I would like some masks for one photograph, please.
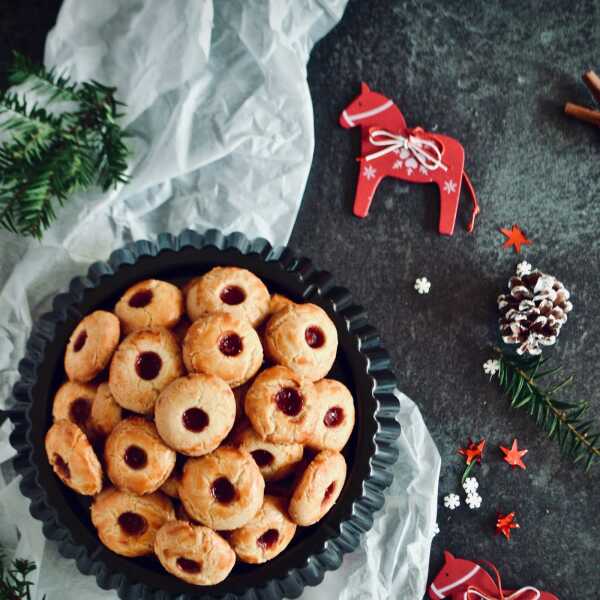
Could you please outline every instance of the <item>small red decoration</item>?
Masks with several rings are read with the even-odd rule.
[[[515,529],[520,527],[518,523],[515,521],[515,517],[516,513],[514,511],[503,516],[501,513],[497,513],[496,532],[497,534],[501,533],[505,536],[508,541],[511,537],[511,529]]]
[[[476,462],[480,464],[486,442],[485,439],[483,439],[476,443],[471,440],[471,438],[468,438],[468,443],[466,448],[459,448],[458,453],[466,457],[466,464],[469,465],[475,460]]]
[[[559,600],[556,596],[550,593],[539,590],[532,586],[526,586],[516,590],[509,590],[503,589],[499,572],[494,565],[486,561],[482,561],[494,575],[493,578],[479,563],[454,557],[450,552],[444,551],[445,564],[431,584],[428,590],[430,600],[440,600],[444,598],[450,598],[454,600]]]
[[[508,248],[513,245],[516,253],[520,253],[522,245],[531,245],[533,242],[526,237],[524,233],[519,226],[515,224],[512,227],[512,229],[500,228],[501,233],[507,237],[507,239],[503,245],[504,248]]]
[[[518,445],[517,439],[513,439],[512,445],[510,449],[500,446],[501,451],[505,454],[504,459],[507,463],[513,467],[519,467],[522,469],[526,469],[526,465],[522,462],[522,458],[528,451],[527,449],[519,450]]]
[[[464,169],[464,148],[458,141],[450,137],[425,131],[421,128],[408,128],[403,115],[393,101],[378,93],[372,91],[362,82],[360,95],[346,107],[340,116],[339,123],[343,128],[361,127],[361,155],[359,159],[360,167],[353,211],[360,218],[367,216],[376,189],[383,178],[389,176],[417,183],[437,183],[441,199],[439,233],[452,236],[458,209],[462,181],[464,180],[473,203],[471,218],[466,230],[472,231],[479,208],[474,188]]]

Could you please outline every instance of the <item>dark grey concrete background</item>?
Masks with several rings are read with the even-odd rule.
[[[589,67],[600,69],[600,5],[595,2],[500,2],[351,0],[342,21],[315,49],[307,71],[315,110],[316,149],[311,175],[291,243],[353,291],[378,326],[393,357],[401,389],[418,403],[443,458],[438,521],[442,532],[433,540],[431,575],[441,566],[444,548],[464,557],[492,560],[500,570],[507,588],[530,584],[555,593],[562,600],[600,598],[600,464],[589,476],[560,458],[556,443],[547,440],[524,413],[511,411],[496,386],[484,376],[481,368],[495,339],[495,301],[519,258],[503,248],[498,228],[519,223],[534,242],[521,256],[544,270],[560,277],[572,292],[575,308],[553,353],[576,378],[564,397],[591,400],[591,412],[600,428],[599,353],[600,323],[597,318],[600,294],[598,225],[600,221],[600,130],[565,118],[560,111],[566,99],[589,105],[590,99],[578,77]],[[377,192],[369,218],[359,221],[351,213],[357,168],[358,132],[343,130],[336,124],[339,113],[356,94],[360,80],[397,101],[410,126],[419,124],[459,138],[467,149],[466,165],[479,194],[482,213],[472,236],[463,231],[469,204],[464,197],[454,237],[444,238],[437,234],[438,200],[436,188],[386,180]],[[41,60],[46,33],[53,25],[60,1],[3,1],[0,22],[0,77],[3,82],[10,49],[15,48]],[[487,438],[489,444],[484,466],[476,471],[484,504],[478,511],[443,509],[441,497],[458,489],[462,463],[455,450],[470,436]],[[510,471],[496,446],[509,444],[514,436],[528,450],[526,471]],[[521,527],[510,542],[493,535],[496,510],[516,510]],[[429,296],[418,296],[412,286],[418,276],[427,276],[433,284]]]

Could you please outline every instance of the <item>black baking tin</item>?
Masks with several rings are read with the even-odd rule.
[[[22,476],[21,491],[31,500],[30,513],[43,523],[44,536],[57,542],[62,556],[75,559],[82,574],[94,574],[101,589],[116,589],[122,599],[212,598],[266,600],[299,596],[305,586],[320,584],[326,571],[339,568],[343,555],[357,548],[360,535],[371,528],[374,514],[384,503],[383,493],[393,480],[391,467],[399,455],[395,443],[401,429],[396,419],[400,405],[393,394],[397,382],[390,369],[390,360],[375,329],[368,324],[365,309],[353,303],[349,291],[335,285],[331,274],[316,269],[309,259],[296,257],[288,247],[272,248],[265,239],[248,240],[241,232],[226,236],[214,229],[201,234],[187,230],[177,236],[162,233],[155,242],[141,240],[113,252],[107,262],[93,263],[86,276],[72,279],[68,292],[55,296],[52,312],[43,315],[34,326],[19,366],[20,379],[13,389],[15,404],[9,415],[15,426],[10,441],[18,452],[13,465]],[[317,525],[299,529],[293,542],[282,554],[264,565],[254,566],[238,563],[228,578],[219,585],[208,587],[191,586],[165,572],[154,557],[131,559],[114,554],[100,543],[89,517],[89,499],[76,495],[55,477],[45,455],[44,436],[51,422],[52,397],[64,377],[62,358],[69,336],[81,318],[96,308],[110,308],[131,284],[151,276],[178,282],[219,265],[232,265],[247,268],[260,277],[273,292],[278,291],[298,301],[311,301],[323,307],[336,324],[339,337],[338,355],[331,376],[345,382],[354,394],[356,409],[356,428],[344,452],[349,467],[346,483],[337,503]]]

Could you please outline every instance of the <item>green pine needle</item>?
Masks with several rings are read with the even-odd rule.
[[[115,89],[93,81],[77,84],[70,81],[68,77],[34,64],[24,56],[14,52],[14,60],[8,79],[14,85],[27,84],[25,95],[35,90],[44,100],[43,106],[32,105],[16,93],[8,91],[0,92],[0,160],[0,227],[15,233],[39,238],[56,218],[56,209],[64,204],[74,192],[98,185],[105,191],[116,185],[127,183],[127,159],[130,153],[124,141],[127,136],[118,124],[122,103],[115,99]],[[52,104],[60,101],[73,102],[73,110],[56,115],[52,111]]]
[[[4,553],[0,548],[0,600],[31,600],[31,590],[33,583],[28,576],[36,569],[36,565],[31,561],[24,559],[14,559],[10,565],[6,566]]]
[[[500,369],[498,375],[500,387],[509,398],[512,407],[527,410],[538,426],[544,430],[550,439],[556,439],[564,456],[571,459],[575,463],[582,463],[587,471],[600,459],[600,431],[592,433],[594,422],[581,419],[588,407],[587,401],[569,402],[555,398],[555,394],[574,381],[571,375],[545,388],[539,387],[539,380],[560,373],[560,367],[543,371],[539,370],[547,361],[539,357],[527,359],[514,359],[506,356],[500,350],[495,349],[499,356]]]

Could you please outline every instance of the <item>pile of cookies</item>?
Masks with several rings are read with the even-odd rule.
[[[230,267],[217,267],[180,287],[154,278],[137,283],[125,292],[111,312],[99,310],[85,317],[74,330],[66,348],[64,366],[68,380],[58,389],[53,402],[53,423],[45,438],[47,457],[56,475],[77,493],[92,496],[91,518],[101,541],[115,553],[130,557],[155,554],[168,572],[194,585],[213,585],[225,579],[237,560],[261,564],[282,552],[294,537],[297,526],[310,526],[322,518],[336,502],[346,479],[346,463],[341,453],[354,427],[354,401],[344,384],[326,377],[336,358],[338,340],[335,326],[320,306],[297,303],[277,294],[272,296],[263,282],[248,270]]]

